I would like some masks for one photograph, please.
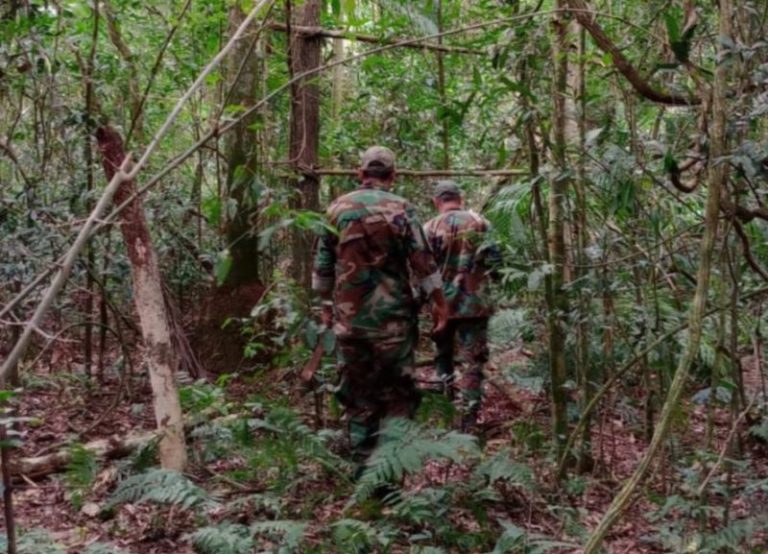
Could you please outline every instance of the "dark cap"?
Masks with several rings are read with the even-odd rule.
[[[434,198],[445,196],[461,196],[461,190],[455,182],[451,180],[440,180],[435,183],[434,190]]]
[[[395,154],[388,148],[381,146],[372,146],[365,151],[361,158],[361,169],[364,171],[373,170],[378,172],[391,171],[395,169]]]

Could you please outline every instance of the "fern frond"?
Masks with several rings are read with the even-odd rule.
[[[193,483],[182,474],[171,470],[161,469],[154,469],[147,472],[129,477],[120,483],[108,502],[108,506],[113,507],[120,504],[128,502],[138,503],[143,502],[153,502],[161,504],[171,504],[186,509],[215,506],[216,502],[205,490]]]
[[[757,534],[765,531],[768,526],[768,522],[765,517],[761,518],[754,517],[737,520],[711,534],[705,535],[699,552],[703,554],[713,554],[721,552],[745,552],[748,550],[749,540]]]
[[[495,455],[479,464],[475,471],[476,475],[486,478],[489,484],[493,484],[498,481],[505,481],[511,485],[517,485],[522,487],[527,490],[531,491],[536,488],[536,482],[533,470],[525,464],[511,461],[512,452],[508,449],[503,449]]]
[[[574,549],[578,547],[576,544],[552,539],[543,535],[530,533],[523,529],[507,521],[500,522],[504,530],[497,542],[493,550],[490,554],[501,554],[521,552],[528,554],[546,554],[550,552],[559,552],[565,549]]]
[[[201,528],[186,536],[202,554],[248,554],[252,552],[254,547],[254,542],[251,531],[247,526],[237,524],[226,523],[216,526],[210,526]]]
[[[66,548],[54,541],[50,534],[46,530],[35,528],[20,534],[17,543],[17,550],[18,554],[66,554]],[[7,535],[3,533],[0,536],[0,552],[8,552]]]
[[[326,430],[315,431],[308,426],[296,412],[283,408],[276,408],[271,411],[265,419],[255,419],[250,422],[256,428],[273,433],[278,440],[275,449],[287,457],[290,464],[296,466],[300,459],[310,460],[319,464],[327,470],[338,475],[343,478],[347,478],[345,471],[349,470],[349,462],[332,452],[327,445],[330,438],[334,436],[334,432]]]
[[[236,512],[243,508],[247,508],[253,511],[254,508],[266,511],[276,517],[279,517],[284,507],[285,503],[284,499],[280,497],[265,493],[255,493],[236,498],[226,504],[228,512]]]
[[[99,469],[99,465],[96,457],[93,452],[78,443],[73,445],[69,448],[70,460],[67,465],[66,476],[67,483],[70,487],[77,488],[86,488],[90,486],[95,478]]]
[[[273,539],[278,539],[280,542],[280,552],[285,551],[291,552],[298,549],[303,538],[304,533],[308,524],[304,522],[292,520],[268,520],[251,524],[251,532],[256,535],[266,535]]]
[[[418,526],[423,527],[428,523],[438,523],[446,514],[451,498],[446,486],[440,489],[428,488],[423,489],[415,494],[405,494],[399,495],[392,507],[394,514],[400,519]]]
[[[370,551],[377,542],[377,531],[370,523],[354,519],[343,519],[333,523],[333,538],[334,542],[342,552],[363,552]]]
[[[369,498],[378,485],[400,481],[406,474],[419,471],[427,459],[446,459],[456,462],[469,455],[476,455],[479,451],[475,437],[453,431],[436,433],[411,420],[400,418],[392,418],[387,421],[380,432],[379,445],[370,458],[357,486],[352,501],[360,501]]]

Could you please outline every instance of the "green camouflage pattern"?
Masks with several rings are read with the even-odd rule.
[[[460,409],[464,417],[473,420],[480,408],[483,377],[483,367],[490,357],[487,338],[488,318],[463,318],[450,320],[444,333],[435,338],[436,348],[435,364],[438,375],[443,381],[449,396],[453,396],[453,390],[458,388]],[[455,374],[457,360],[461,362],[461,370],[458,380]]]
[[[413,417],[420,402],[420,396],[412,377],[415,366],[414,348],[417,341],[416,325],[411,325],[402,336],[382,339],[352,338],[340,338],[337,342],[337,354],[341,378],[336,395],[339,401],[345,408],[349,429],[349,437],[354,459],[362,464],[376,445],[378,431],[383,419],[390,417]]]
[[[314,290],[323,293],[333,291],[334,311],[334,332],[339,337],[360,337],[375,338],[402,337],[406,329],[411,326],[416,316],[417,304],[410,282],[411,273],[427,296],[442,285],[436,264],[414,209],[406,200],[390,192],[369,186],[364,186],[335,200],[327,210],[327,219],[338,234],[327,232],[317,240],[312,285]]]
[[[493,313],[493,307],[488,294],[488,274],[500,264],[500,254],[497,246],[488,242],[488,234],[491,226],[485,218],[469,210],[457,209],[440,214],[426,223],[425,231],[441,272],[444,292],[449,309],[449,318],[465,318],[488,317]]]

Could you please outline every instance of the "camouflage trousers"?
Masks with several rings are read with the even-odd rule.
[[[365,461],[377,444],[377,436],[382,420],[389,417],[413,417],[420,402],[420,395],[412,376],[415,365],[414,352],[417,336],[416,327],[408,329],[402,336],[383,338],[338,338],[336,343],[340,380],[336,396],[345,409],[348,421],[349,437],[354,461],[361,463]]]
[[[479,411],[482,397],[483,368],[489,357],[487,337],[488,318],[451,319],[444,333],[435,339],[436,347],[435,364],[438,376],[443,380],[446,392],[453,398],[455,389],[459,391],[459,403],[464,421],[473,424]],[[455,369],[457,360],[462,362],[462,371],[457,379]]]

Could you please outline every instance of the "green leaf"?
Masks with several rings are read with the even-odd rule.
[[[225,249],[219,253],[215,268],[215,274],[217,285],[222,286],[227,278],[231,270],[233,263],[233,259],[229,250]]]

